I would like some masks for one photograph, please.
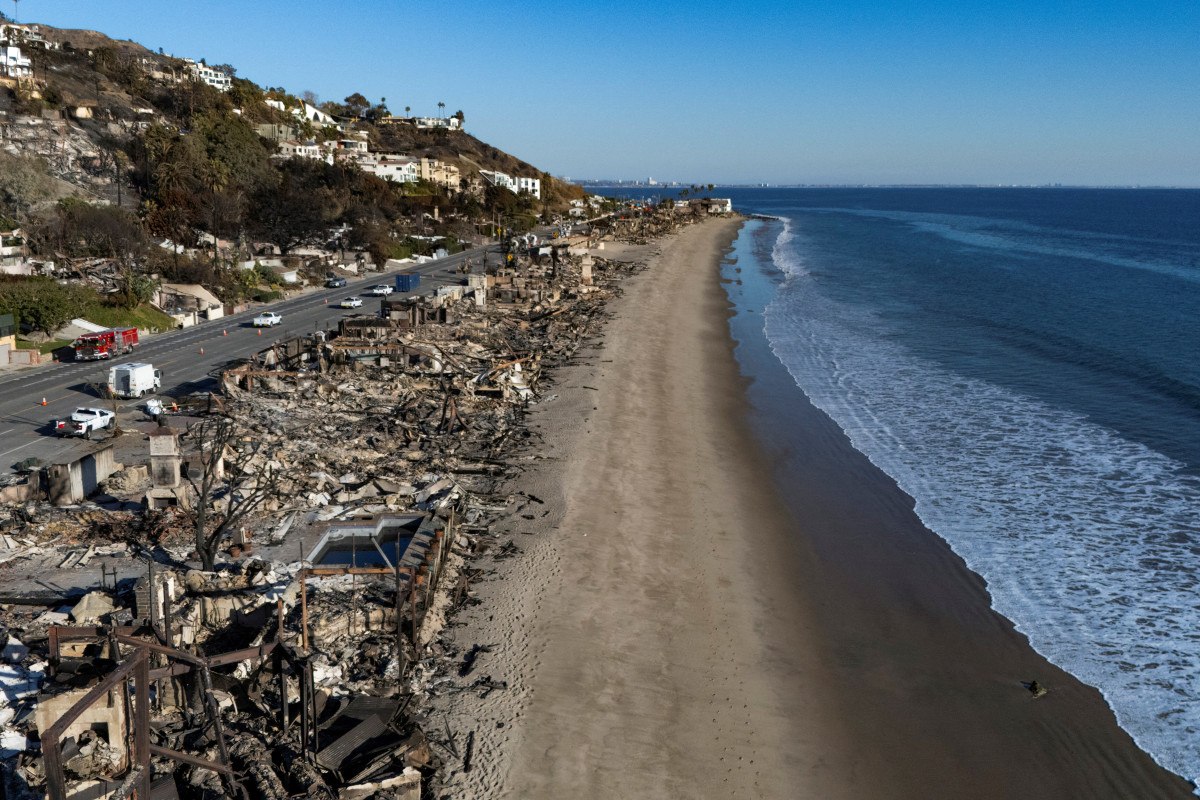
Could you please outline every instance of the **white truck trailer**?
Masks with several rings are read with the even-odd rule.
[[[158,391],[161,386],[161,371],[154,368],[152,364],[143,362],[130,362],[114,366],[109,370],[108,383],[109,390],[117,396],[124,398],[136,398]]]

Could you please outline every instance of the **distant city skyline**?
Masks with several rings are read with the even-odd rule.
[[[1108,2],[1069,6],[1031,2],[888,3],[857,0],[834,4],[696,2],[678,6],[526,3],[517,8],[469,0],[432,10],[373,0],[335,6],[311,2],[128,3],[115,0],[20,0],[20,21],[94,30],[179,55],[234,65],[242,78],[338,101],[356,91],[375,101],[385,97],[392,111],[434,116],[463,110],[468,132],[555,175],[671,175],[666,180],[743,184],[1200,185],[1200,3]]]

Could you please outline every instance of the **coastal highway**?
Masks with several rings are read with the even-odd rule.
[[[216,388],[213,379],[227,362],[254,354],[276,341],[316,330],[334,328],[338,319],[349,314],[377,312],[379,298],[363,296],[364,306],[356,310],[337,308],[342,298],[360,294],[378,283],[394,284],[394,273],[373,273],[337,289],[319,289],[210,322],[145,338],[132,354],[108,361],[58,363],[13,371],[0,377],[0,475],[11,472],[19,463],[32,456],[48,464],[87,450],[90,444],[74,438],[59,438],[50,432],[51,420],[68,417],[75,408],[86,406],[109,407],[109,401],[98,396],[92,384],[106,382],[110,365],[124,361],[149,362],[163,371],[161,395],[174,396]],[[416,294],[429,294],[435,287],[460,283],[463,277],[457,269],[468,258],[474,272],[482,271],[485,258],[498,259],[499,248],[493,245],[474,249],[404,270],[422,274],[422,284]],[[250,320],[264,309],[282,314],[282,324],[270,328],[254,329]],[[119,419],[141,418],[145,399],[120,402]],[[109,434],[103,433],[93,438],[101,439]]]

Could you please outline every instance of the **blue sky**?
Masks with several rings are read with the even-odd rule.
[[[707,2],[519,2],[348,0],[343,2],[222,0],[21,0],[21,21],[94,29],[171,53],[233,64],[243,78],[338,100],[357,90],[374,100],[385,96],[392,111],[436,114],[438,101],[465,113],[468,131],[552,173],[574,177],[654,178],[701,182],[837,183],[1134,184],[1200,185],[1200,2],[1124,2],[861,2]],[[0,8],[11,14],[12,0],[0,0]]]

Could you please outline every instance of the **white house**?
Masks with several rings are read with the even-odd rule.
[[[41,47],[47,50],[55,50],[60,49],[60,44],[46,39],[42,33],[38,25],[24,25],[13,23],[2,23],[0,27],[0,41],[15,45],[23,44],[29,47]]]
[[[306,102],[302,101],[301,108],[292,110],[292,113],[309,121],[315,124],[325,126],[337,126],[336,120],[330,115],[326,113]]]
[[[293,140],[286,140],[279,143],[277,157],[282,158],[302,158],[314,160],[327,160],[321,149],[315,141],[300,142]]]
[[[516,193],[516,185],[512,177],[503,172],[484,170],[480,170],[480,174],[489,184],[503,188]]]
[[[9,266],[15,265],[19,262],[24,260],[26,244],[22,230],[18,228],[10,231],[0,231],[0,265]]]
[[[443,128],[452,130],[456,130],[460,128],[460,120],[454,116],[449,117],[415,117],[411,118],[411,124],[414,124],[417,128],[426,129],[432,129]]]
[[[6,44],[0,44],[0,75],[12,78],[27,78],[32,76],[32,63],[30,58],[22,55],[20,48],[14,45]]]
[[[419,163],[416,159],[405,156],[373,155],[358,160],[359,166],[365,171],[387,180],[399,183],[416,183],[419,178]]]
[[[232,77],[226,72],[214,69],[203,63],[198,63],[191,59],[183,59],[194,80],[205,83],[222,92],[228,91],[232,85]]]
[[[541,194],[540,179],[536,178],[516,177],[515,180],[517,193],[528,192],[538,199],[541,200]]]
[[[421,129],[440,129],[457,130],[461,128],[461,121],[457,116],[445,117],[408,117],[388,116],[379,120],[379,124],[387,125],[398,124],[409,124]]]
[[[486,181],[492,185],[507,189],[515,194],[526,192],[531,193],[536,199],[541,199],[540,179],[534,178],[519,177],[515,178],[504,173],[496,171],[481,170],[480,174]]]
[[[368,141],[360,139],[338,139],[336,145],[338,149],[344,150],[348,153],[367,155],[369,151]]]

